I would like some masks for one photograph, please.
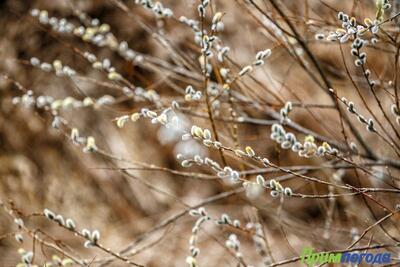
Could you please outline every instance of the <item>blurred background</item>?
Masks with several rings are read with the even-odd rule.
[[[210,169],[197,166],[190,168],[191,172],[203,174],[210,179],[198,179],[162,170],[147,169],[128,162],[142,162],[184,172],[176,154],[208,156],[221,164],[219,154],[195,141],[182,141],[180,134],[143,120],[118,128],[113,120],[119,116],[139,111],[142,107],[155,108],[150,102],[124,100],[121,91],[101,83],[109,83],[107,75],[93,68],[77,51],[88,51],[103,59],[108,58],[116,69],[133,85],[157,92],[165,104],[183,97],[182,91],[189,83],[201,91],[201,75],[198,46],[193,42],[193,32],[174,19],[156,20],[151,12],[132,1],[121,1],[129,8],[128,13],[114,0],[62,1],[0,1],[0,71],[37,95],[49,95],[56,99],[92,97],[98,99],[105,95],[113,96],[115,101],[109,105],[62,110],[62,116],[71,128],[77,128],[85,136],[94,136],[99,147],[128,161],[111,160],[101,155],[84,153],[80,147],[73,145],[63,133],[51,127],[53,119],[51,112],[13,104],[13,98],[23,94],[9,79],[0,78],[0,200],[5,203],[13,203],[24,215],[26,225],[31,229],[40,229],[57,240],[61,240],[78,258],[100,260],[109,256],[95,248],[85,249],[82,240],[41,216],[29,216],[46,208],[75,220],[79,228],[98,229],[101,233],[101,243],[115,251],[119,251],[164,220],[186,208],[215,195],[233,190],[239,186],[222,183]],[[307,73],[317,71],[311,66],[301,67],[288,52],[287,44],[298,46],[294,40],[281,38],[279,31],[253,6],[246,1],[211,0],[212,12],[223,11],[224,31],[218,35],[230,49],[229,56],[237,65],[233,72],[253,61],[256,52],[270,47],[272,54],[265,64],[237,86],[248,99],[259,104],[258,110],[243,103],[236,105],[234,111],[262,120],[276,120],[261,110],[279,111],[285,101],[290,100],[294,103],[327,105],[320,108],[297,108],[291,119],[302,126],[343,144],[337,114],[328,95],[317,86]],[[345,197],[335,199],[273,199],[267,191],[250,197],[240,192],[205,207],[215,218],[224,213],[245,223],[262,223],[272,262],[298,256],[302,247],[309,246],[322,250],[341,249],[374,220],[361,198]],[[346,96],[358,105],[362,103],[353,87],[353,82],[359,85],[367,100],[372,99],[355,67],[347,45],[342,46],[344,58],[337,43],[317,42],[314,36],[319,33],[326,35],[340,25],[335,17],[338,11],[355,14],[360,21],[375,14],[375,1],[306,0],[302,1],[280,1],[286,13],[321,64],[322,69],[342,97]],[[98,47],[72,35],[58,33],[43,25],[29,14],[33,8],[47,10],[50,16],[66,18],[78,26],[77,10],[108,24],[118,41],[126,41],[131,49],[173,65],[175,52],[192,65],[193,78],[172,74],[163,68],[148,68],[129,62],[107,47]],[[189,240],[195,219],[187,215],[148,235],[136,248],[145,248],[131,259],[148,266],[186,266],[185,259],[189,252]],[[233,123],[216,120],[222,143],[243,148],[249,144],[259,154],[282,166],[320,166],[325,161],[319,158],[305,159],[279,147],[270,137],[270,125],[246,123],[236,124],[238,133],[236,142],[228,132]],[[225,240],[235,229],[219,227],[209,223],[199,235],[199,266],[236,266],[237,262],[224,246]],[[0,262],[0,266],[14,266],[21,261],[18,249],[32,250],[32,239],[27,236],[22,244],[6,233],[16,233],[16,226],[5,211],[0,211]],[[378,94],[391,89],[393,53],[370,49],[367,62],[373,62],[372,72],[381,80]],[[57,59],[74,68],[84,79],[72,79],[57,76],[34,67],[28,62],[33,56],[50,63]],[[211,128],[207,114],[206,105],[188,105],[188,112],[182,112],[181,117],[186,124]],[[238,231],[242,252],[249,265],[261,266],[263,261],[251,236]],[[198,20],[197,0],[175,1],[163,1],[163,5],[172,9],[178,19],[181,15]],[[328,181],[339,177],[348,183],[357,185],[355,173],[346,169],[327,169],[304,172]],[[375,152],[385,158],[398,159],[384,143],[371,134],[364,134],[365,128],[353,118],[356,126],[363,134],[363,139],[373,147]],[[291,178],[286,184],[296,192],[307,194],[326,193],[326,189]],[[227,165],[242,170],[256,170],[261,167],[226,154]],[[39,266],[59,253],[49,248],[36,247],[35,260]],[[281,24],[285,25],[268,1],[255,1],[260,8]],[[167,38],[176,52],[167,51],[143,25]],[[361,173],[364,186],[382,186],[382,182]],[[385,224],[386,230],[398,237],[398,223],[394,218]],[[230,113],[229,107],[222,103],[217,118]],[[380,200],[393,206],[396,200],[385,195]],[[380,207],[372,205],[378,219],[384,214]],[[383,231],[376,230],[377,241],[386,239]],[[134,167],[129,176],[116,169]],[[271,172],[265,178],[282,177],[283,173]],[[342,61],[355,78],[351,82]],[[375,102],[369,106],[381,118]],[[109,266],[126,266],[118,261],[113,261]],[[370,169],[385,172],[385,165]],[[247,175],[246,179],[254,181],[255,175]],[[389,107],[389,101],[383,98],[382,104]],[[208,14],[206,22],[209,26],[212,16]],[[147,185],[152,185],[165,193],[158,192]],[[390,168],[394,177],[398,170]],[[299,47],[300,57],[305,54]],[[298,262],[287,266],[300,266]]]

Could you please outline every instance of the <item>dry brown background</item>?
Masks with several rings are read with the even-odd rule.
[[[41,212],[45,207],[75,220],[80,228],[100,229],[102,243],[117,251],[159,222],[183,208],[176,200],[156,192],[116,171],[101,169],[113,166],[109,161],[99,156],[82,153],[81,149],[73,145],[62,135],[50,127],[51,119],[47,113],[12,105],[12,97],[22,94],[10,83],[0,78],[0,199],[5,202],[11,200],[25,213]],[[68,96],[81,97],[71,81],[33,68],[24,62],[33,56],[49,62],[57,58],[86,76],[101,80],[107,80],[70,49],[68,45],[93,52],[100,57],[109,57],[118,70],[130,81],[145,87],[154,85],[154,89],[164,97],[176,96],[160,74],[134,67],[110,50],[86,44],[74,37],[57,34],[40,25],[28,12],[33,8],[46,9],[53,16],[72,18],[72,6],[110,25],[118,40],[126,40],[133,49],[165,59],[170,56],[143,29],[110,1],[103,0],[81,1],[10,1],[0,1],[0,70],[36,93],[61,98]],[[365,207],[360,199],[342,198],[338,200],[331,237],[327,240],[322,238],[326,201],[287,199],[280,217],[275,214],[280,200],[272,200],[266,192],[265,196],[250,201],[242,194],[213,204],[208,209],[215,217],[224,212],[245,223],[259,216],[264,221],[265,229],[275,259],[293,258],[305,245],[313,246],[320,250],[341,248],[340,243],[350,243],[352,226],[360,231],[369,224],[363,220]],[[292,97],[282,84],[296,92],[304,103],[329,103],[329,98],[322,92],[278,45],[272,41],[237,1],[214,1],[216,9],[225,11],[225,29],[222,38],[231,48],[231,56],[240,64],[250,63],[258,49],[273,48],[273,54],[265,66],[254,74],[261,83],[255,89],[254,99],[273,102],[262,86],[272,88],[286,100]],[[155,164],[173,169],[182,169],[175,157],[176,142],[165,144],[159,140],[161,128],[146,122],[131,123],[119,130],[112,121],[116,116],[140,109],[135,103],[124,103],[108,109],[90,109],[66,111],[62,114],[86,134],[95,136],[98,144],[115,154],[126,158]],[[350,98],[355,95],[350,82],[344,71],[338,46],[331,44],[315,45],[313,37],[316,32],[327,32],[334,28],[320,29],[319,20],[335,23],[335,12],[319,1],[309,0],[308,15],[317,22],[304,27],[304,1],[283,1],[294,17],[299,29],[310,42],[311,49],[322,63],[323,69],[341,94]],[[185,259],[188,254],[188,243],[194,219],[186,215],[170,227],[161,241],[132,259],[148,266],[186,266]],[[134,174],[190,204],[195,204],[206,198],[232,188],[215,181],[199,181],[162,172],[135,170]],[[273,161],[281,160],[286,166],[304,164],[317,165],[322,162],[316,159],[300,160],[293,153],[285,151],[278,152],[277,146],[269,138],[269,126],[239,125],[239,139],[242,146],[250,145]],[[200,234],[200,252],[199,261],[201,266],[235,266],[235,261],[215,239],[223,244],[230,231],[211,225]],[[41,217],[32,217],[25,221],[28,226],[41,229],[73,247],[82,258],[102,258],[104,254],[95,249],[85,249],[81,240]],[[0,239],[0,266],[13,266],[19,262],[18,248],[31,249],[31,240],[27,238],[22,246],[11,237]],[[192,31],[173,22],[167,24],[167,35],[176,46],[187,52],[193,62],[197,62],[196,56],[186,45],[192,41]],[[197,18],[196,0],[164,1],[165,6],[171,7],[177,15]],[[368,59],[374,70],[391,78],[390,58],[371,52]],[[322,134],[329,132],[311,118],[306,111],[300,110],[294,114],[293,120]],[[241,240],[244,254],[249,264],[261,265],[250,236],[243,236]],[[114,94],[112,90],[88,83],[80,85],[87,94],[97,97],[106,94]],[[356,10],[360,18],[374,15],[373,1],[357,1]],[[153,26],[155,22],[149,11],[126,2],[139,19]],[[316,116],[326,121],[338,137],[337,120],[331,111],[318,110]],[[15,226],[5,213],[0,211],[0,235],[15,231]],[[328,5],[339,10],[350,10],[353,1],[332,1]],[[375,143],[376,152],[393,158],[385,145]],[[316,173],[321,178],[331,177],[334,171],[329,170]],[[366,142],[377,143],[375,135],[365,134]],[[160,230],[143,243],[159,238],[164,233]],[[351,71],[355,72],[347,46],[345,50],[350,59],[348,64]],[[207,125],[208,120],[193,118],[199,125]],[[295,189],[302,190],[295,180],[288,184]],[[47,258],[38,252],[38,264]],[[218,153],[204,152],[218,160]],[[254,111],[252,116],[268,119]],[[235,166],[235,159],[228,157],[228,162]],[[352,182],[353,173],[344,177]],[[117,261],[110,266],[125,266]],[[48,257],[55,251],[45,249]],[[184,89],[186,83],[176,83]],[[225,128],[224,124],[219,122],[218,127]]]

